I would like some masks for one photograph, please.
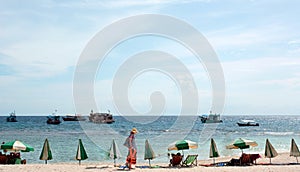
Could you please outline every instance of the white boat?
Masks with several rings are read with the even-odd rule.
[[[259,126],[259,123],[258,123],[253,120],[242,120],[239,122],[237,122],[238,126]]]
[[[211,110],[209,115],[204,115],[200,116],[202,124],[203,123],[220,123],[224,122],[220,119],[220,114],[212,114]]]
[[[94,113],[92,109],[89,117],[89,121],[91,122],[98,123],[103,123],[110,124],[115,122],[115,121],[111,113],[110,112],[109,110],[108,113]]]

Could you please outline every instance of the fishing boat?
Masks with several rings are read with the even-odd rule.
[[[87,119],[83,117],[80,115],[76,114],[74,115],[67,115],[64,117],[61,118],[65,121],[84,121]]]
[[[89,121],[91,122],[98,123],[103,123],[110,124],[115,122],[115,120],[114,120],[112,115],[109,110],[108,113],[94,113],[92,109],[89,117]]]
[[[242,120],[239,122],[237,122],[238,126],[259,126],[259,123],[258,123],[253,120]]]
[[[200,116],[202,124],[203,123],[220,123],[224,122],[220,119],[220,114],[212,114],[212,112],[211,110],[209,115],[204,115]]]
[[[57,110],[55,110],[54,114],[53,112],[51,116],[50,114],[47,118],[47,122],[46,120],[47,124],[55,124],[56,125],[61,123],[60,118],[60,116],[56,115]]]
[[[11,112],[9,117],[7,117],[7,122],[17,122],[15,111],[13,112]]]

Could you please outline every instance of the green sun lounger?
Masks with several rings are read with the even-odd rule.
[[[184,161],[182,162],[182,166],[185,167],[190,167],[194,165],[197,166],[197,159],[198,155],[188,155]]]

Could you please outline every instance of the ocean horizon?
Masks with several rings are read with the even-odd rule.
[[[78,122],[69,122],[63,121],[58,125],[50,125],[46,123],[46,116],[17,116],[18,122],[14,123],[6,122],[6,116],[0,116],[0,143],[15,140],[20,140],[34,147],[35,151],[21,153],[23,158],[27,159],[27,163],[45,163],[38,159],[45,139],[49,140],[51,150],[54,158],[48,163],[55,162],[76,162],[75,158],[78,142],[81,138],[89,157],[86,162],[97,162],[101,161],[108,162],[112,162],[107,155],[110,146],[113,139],[115,140],[122,154],[122,158],[116,161],[119,163],[125,163],[125,158],[127,153],[127,149],[123,144],[130,131],[133,127],[137,128],[139,132],[136,136],[136,140],[138,148],[138,162],[144,163],[144,148],[145,140],[148,139],[153,149],[157,156],[152,163],[168,163],[167,150],[167,146],[178,139],[186,139],[194,141],[198,143],[198,149],[184,150],[183,154],[198,154],[199,159],[209,159],[209,139],[214,138],[221,156],[232,156],[241,154],[241,150],[230,150],[225,147],[234,140],[238,138],[245,138],[253,140],[257,142],[259,146],[248,149],[245,149],[244,152],[258,153],[263,154],[266,139],[268,138],[278,152],[289,152],[291,139],[294,138],[297,143],[300,142],[300,128],[298,127],[300,122],[300,116],[292,115],[267,115],[245,115],[241,116],[231,115],[221,115],[223,123],[215,124],[203,124],[198,116],[125,116],[115,116],[115,123],[111,124],[96,124],[88,121]],[[254,120],[261,125],[257,127],[240,127],[235,123],[243,119],[249,119]]]

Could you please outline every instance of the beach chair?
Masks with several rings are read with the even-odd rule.
[[[7,164],[7,160],[8,160],[6,156],[7,155],[0,155],[0,164]]]
[[[194,165],[197,166],[197,159],[198,155],[188,155],[184,161],[182,162],[182,166],[185,167],[190,167]]]
[[[15,158],[15,164],[21,164],[21,158]]]
[[[243,153],[241,157],[240,158],[240,165],[251,165],[251,161],[250,156],[251,155]]]
[[[251,165],[256,164],[256,159],[260,158],[260,155],[258,154],[247,154],[243,153],[240,159],[241,166],[242,165]]]
[[[170,161],[170,167],[172,164],[173,168],[175,166],[179,166],[181,164],[183,157],[182,155],[172,155],[172,159]]]

